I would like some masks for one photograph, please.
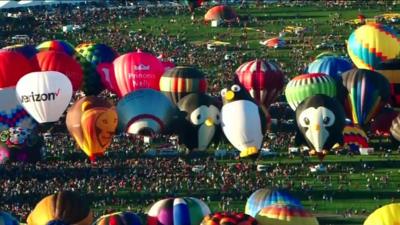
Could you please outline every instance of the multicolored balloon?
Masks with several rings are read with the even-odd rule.
[[[39,123],[56,122],[61,116],[70,103],[72,96],[72,85],[67,76],[59,72],[53,71],[48,71],[44,72],[32,72],[22,77],[18,82],[16,88],[17,99],[29,114]]]
[[[43,42],[36,47],[39,52],[48,51],[55,51],[64,53],[70,56],[74,56],[76,53],[76,52],[73,45],[68,42],[64,40],[51,40]]]
[[[266,207],[260,210],[255,217],[260,225],[300,225],[298,224],[305,225],[319,225],[317,218],[307,211],[302,207],[289,205],[279,204],[275,204]]]
[[[102,156],[111,143],[118,123],[118,116],[115,107],[108,101],[98,97],[92,96],[88,96],[77,101],[68,111],[66,118],[66,125],[69,131],[79,146],[92,161],[98,156]]]
[[[32,67],[33,67],[34,71],[56,71],[61,73],[67,76],[72,83],[73,91],[77,91],[81,87],[83,75],[83,71],[80,64],[73,58],[62,52],[52,51],[45,51],[37,54],[32,58],[30,59]]]
[[[0,212],[0,224],[5,225],[18,225],[20,224],[19,221],[8,213],[1,211]]]
[[[296,108],[296,119],[298,127],[306,140],[310,148],[319,153],[325,150],[329,151],[334,144],[343,142],[342,134],[345,124],[345,114],[343,108],[339,102],[335,99],[325,95],[317,94],[306,99]]]
[[[200,225],[256,225],[259,223],[257,223],[256,219],[251,216],[241,212],[237,213],[238,212],[215,212],[217,213],[210,214],[205,217],[204,218]]]
[[[106,88],[116,93],[118,96],[122,97],[133,91],[145,88],[150,88],[155,90],[159,90],[159,84],[161,76],[164,72],[164,68],[161,62],[156,57],[149,53],[138,51],[139,52],[128,53],[120,56],[114,60],[112,64],[108,63],[103,63],[98,65],[97,69]]]
[[[390,94],[390,88],[388,80],[382,75],[374,71],[362,69],[352,69],[342,74],[343,86],[348,90],[348,95],[345,104],[345,109],[347,113],[347,117],[351,119],[353,123],[363,126],[369,122],[389,100]]]
[[[130,212],[115,212],[117,213],[113,213],[101,216],[100,218],[95,221],[92,225],[142,225],[142,223],[140,218],[137,214]]]
[[[322,94],[326,95],[330,97],[336,97],[337,92],[337,88],[335,80],[331,77],[325,74],[321,73],[312,73],[310,74],[305,74],[294,77],[287,85],[285,89],[285,93],[286,99],[288,103],[293,110],[296,110],[299,104],[307,98],[317,94]]]
[[[44,225],[42,224],[53,225],[68,224],[91,225],[93,221],[93,215],[88,203],[85,198],[84,198],[77,193],[68,191],[62,191],[44,198],[38,203],[36,205],[32,212],[29,215],[27,219],[27,224],[32,225]]]
[[[274,63],[269,61],[261,60],[256,60],[250,61],[243,64],[236,70],[236,79],[241,85],[245,87],[250,94],[262,108],[265,114],[268,108],[276,99],[278,95],[280,95],[284,85],[285,76],[278,66]]]
[[[368,218],[364,221],[363,225],[395,225],[399,224],[400,203],[393,203],[381,207],[377,209],[367,217]]]
[[[238,16],[234,10],[230,7],[225,5],[218,5],[220,6],[215,6],[208,10],[205,15],[204,18],[205,21],[208,22],[215,20],[222,20],[228,22],[235,22],[238,17]]]
[[[29,62],[24,56],[19,53],[11,51],[1,51],[0,54],[0,130],[18,126],[26,128],[33,128],[37,125],[33,118],[29,116],[29,115],[19,103],[17,99],[16,94],[15,86],[20,78],[26,74],[32,72],[33,69]]]
[[[205,216],[211,213],[209,207],[202,201],[196,198],[190,197],[185,197],[181,198],[169,198],[161,200],[153,204],[150,208],[148,212],[147,225],[199,225]]]
[[[325,51],[319,54],[315,57],[315,61],[317,59],[319,59],[327,56],[338,57],[340,56],[336,53],[329,51]]]
[[[28,59],[29,59],[35,55],[38,52],[35,46],[34,45],[30,45],[16,44],[17,45],[12,45],[4,47],[0,50],[1,51],[14,51],[20,53],[26,57]]]
[[[150,136],[154,134],[161,133],[169,129],[175,119],[178,119],[178,109],[165,95],[158,91],[151,89],[142,89],[135,91],[128,94],[117,103],[117,110],[119,119],[118,130],[122,132],[126,132],[132,134]]]
[[[348,59],[341,57],[326,56],[321,58],[317,59],[310,64],[308,66],[306,69],[306,73],[323,73],[332,77],[332,78],[337,79],[344,72],[349,70],[353,68],[352,64]]]
[[[205,151],[212,142],[217,142],[221,134],[220,119],[220,104],[213,98],[205,94],[190,94],[182,98],[178,103],[178,108],[186,114],[184,120],[180,121],[178,132],[180,141],[185,144],[186,147],[191,150]]]
[[[343,135],[344,145],[349,147],[351,152],[356,153],[360,153],[359,149],[361,148],[365,148],[369,147],[368,143],[368,139],[367,135],[362,129],[355,125],[346,125],[343,130]]]
[[[400,36],[398,32],[393,28],[389,26],[377,23],[368,23],[356,29],[350,36],[347,42],[347,51],[351,59],[356,66],[360,69],[365,69],[374,70],[377,65],[384,61],[396,58],[400,55]]]
[[[177,66],[165,72],[162,76],[160,80],[160,90],[175,104],[184,97],[189,94],[194,93],[205,93],[207,90],[207,82],[204,74],[199,70],[194,67],[186,66]]]
[[[262,188],[252,193],[250,197],[247,200],[245,208],[245,213],[251,216],[255,217],[257,214],[261,209],[274,204],[279,204],[292,205],[300,207],[302,207],[302,206],[301,202],[286,191],[281,189],[276,189]]]
[[[0,164],[3,164],[7,162],[8,160],[9,162],[10,156],[10,152],[6,145],[2,144],[0,144]],[[1,219],[1,214],[0,217]]]
[[[376,72],[380,73],[381,74],[388,79],[388,80],[390,84],[390,90],[391,94],[389,102],[393,107],[400,107],[400,59],[394,59],[392,60],[384,61],[376,66]]]

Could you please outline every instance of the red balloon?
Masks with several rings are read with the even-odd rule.
[[[8,87],[12,87],[15,86],[19,79],[26,74],[32,72],[33,70],[28,59],[25,58],[21,53],[8,51],[1,51],[0,54],[0,89]]]
[[[56,51],[45,51],[37,54],[30,60],[33,67],[35,71],[57,71],[67,76],[70,80],[72,84],[74,91],[78,90],[81,85],[83,77],[83,71],[81,65],[75,59],[68,55],[62,52]]]
[[[159,81],[164,71],[164,67],[161,62],[154,56],[152,54],[138,51],[138,52],[124,54],[115,59],[112,64],[103,63],[98,66],[97,69],[101,76],[102,80],[106,87],[121,97],[129,93],[139,89],[148,88],[159,90]]]
[[[256,101],[262,107],[264,111],[274,102],[276,98],[281,92],[284,86],[284,74],[277,65],[271,62],[257,59],[243,64],[236,71],[236,80],[244,86],[248,90],[251,95]]]
[[[389,108],[384,108],[377,116],[371,124],[370,128],[371,132],[377,135],[388,136],[390,136],[390,128],[392,124],[392,121],[397,117],[399,113]]]

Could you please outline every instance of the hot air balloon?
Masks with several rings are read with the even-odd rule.
[[[114,106],[108,101],[98,97],[93,96],[89,96],[81,99],[74,103],[74,104],[68,111],[66,119],[66,125],[69,131],[79,146],[92,161],[95,160],[96,156],[102,156],[108,147],[110,145],[118,123],[118,116]]]
[[[12,216],[8,213],[1,211],[0,212],[0,224],[7,225],[18,225],[20,224],[19,221]]]
[[[16,44],[17,45],[12,45],[4,47],[0,50],[1,51],[14,51],[20,53],[26,57],[28,59],[29,59],[34,56],[37,52],[37,51],[36,47],[32,45],[28,45]]]
[[[390,128],[392,124],[392,121],[400,114],[391,108],[383,108],[379,113],[374,119],[371,124],[370,129],[371,132],[377,135],[388,136],[390,136]]]
[[[44,51],[46,52],[41,52],[37,54],[30,60],[33,67],[34,71],[56,71],[61,73],[67,76],[71,82],[74,91],[76,91],[80,88],[82,81],[83,71],[79,63],[73,58],[69,56],[64,53],[55,51]]]
[[[396,58],[400,53],[400,37],[398,33],[395,29],[383,24],[375,23],[368,23],[356,29],[350,36],[347,43],[347,51],[351,59],[356,66],[360,69],[365,69],[374,70],[377,65],[382,62],[388,60]]]
[[[1,51],[0,54],[0,130],[12,127],[18,126],[28,128],[34,128],[36,124],[33,118],[29,116],[29,115],[19,103],[16,96],[15,86],[20,78],[26,74],[33,71],[32,67],[29,62],[24,56],[19,53],[10,51]]]
[[[394,119],[393,120],[391,124],[390,131],[390,132],[394,139],[397,139],[395,140],[400,141],[400,115],[399,115]]]
[[[79,44],[75,49],[77,53],[77,58],[80,63],[82,67],[84,72],[82,88],[83,92],[87,95],[96,95],[100,93],[104,88],[102,83],[101,78],[96,69],[99,64],[104,63],[110,63],[118,56],[117,52],[110,47],[104,44],[88,43]]]
[[[118,96],[122,97],[129,93],[139,89],[148,88],[159,90],[159,85],[160,79],[164,71],[164,68],[162,64],[156,57],[149,53],[138,51],[139,52],[128,53],[120,56],[114,60],[112,64],[106,63],[100,64],[97,68],[97,70],[101,76],[102,81],[108,89],[115,92]]]
[[[383,206],[377,209],[367,217],[368,218],[364,221],[363,225],[395,225],[399,224],[400,207],[400,203],[394,203]]]
[[[10,152],[6,145],[2,144],[0,144],[0,164],[3,164],[7,162],[10,158]]]
[[[251,216],[255,217],[257,214],[261,209],[274,204],[279,204],[292,205],[300,207],[302,207],[302,206],[301,202],[286,191],[285,190],[277,189],[262,188],[258,190],[251,194],[251,195],[247,200],[245,208],[245,213]]]
[[[335,57],[339,57],[339,55],[333,52],[329,51],[325,51],[319,54],[315,57],[315,60],[325,57],[330,56]]]
[[[256,219],[251,216],[241,212],[237,213],[238,212],[215,212],[217,213],[210,214],[205,217],[204,218],[200,225],[256,225],[259,223],[257,223]]]
[[[343,108],[339,102],[335,99],[325,95],[317,94],[306,99],[296,108],[296,117],[298,128],[306,140],[310,148],[318,152],[322,152],[324,150],[330,150],[332,146],[338,143],[342,143],[342,134],[345,123],[345,114]]]
[[[220,6],[215,6],[208,10],[204,17],[204,19],[207,23],[208,22],[215,20],[221,20],[227,22],[235,22],[238,17],[238,16],[234,10],[230,7],[225,5],[218,5]]]
[[[204,74],[196,68],[188,66],[178,66],[169,70],[164,73],[160,80],[160,89],[175,105],[181,99],[185,96],[191,93],[205,93],[207,90],[207,82]]]
[[[161,200],[153,204],[150,208],[148,212],[147,225],[197,225],[201,223],[203,217],[211,213],[209,207],[202,201],[196,198],[190,197],[184,197],[182,198],[169,198]]]
[[[314,216],[302,207],[289,205],[279,204],[273,204],[275,205],[268,206],[260,210],[257,214],[255,218],[260,225],[300,225],[298,224],[305,225],[319,225],[318,221],[315,216]]]
[[[248,92],[241,86],[237,84],[233,84],[230,88],[226,88],[221,91],[221,96],[223,99],[223,105],[221,111],[221,123],[222,129],[226,137],[233,146],[241,152],[240,157],[256,156],[257,155],[262,144],[263,138],[266,128],[266,120],[265,115],[262,110],[254,101]]]
[[[141,89],[130,93],[120,100],[117,105],[117,110],[119,119],[118,130],[132,134],[141,135],[150,135],[166,131],[171,126],[173,121],[177,119],[178,111],[177,107],[164,95],[160,92],[152,89]]]
[[[43,225],[45,224],[50,225],[74,224],[79,225],[91,225],[93,221],[93,216],[88,203],[85,199],[77,193],[68,191],[62,191],[44,198],[38,203],[36,205],[32,212],[29,215],[27,219],[27,225]]]
[[[142,223],[140,218],[137,214],[130,212],[115,212],[117,213],[113,213],[101,216],[100,218],[95,221],[92,225],[141,225]]]
[[[353,68],[353,66],[351,62],[345,58],[341,57],[326,56],[321,58],[317,59],[310,64],[308,66],[306,69],[306,73],[323,73],[330,76],[335,79],[336,79],[344,72],[349,70]]]
[[[283,88],[285,78],[283,73],[280,69],[276,64],[269,61],[261,60],[256,60],[250,61],[243,64],[236,70],[236,78],[239,83],[246,88],[246,89],[250,94],[262,108],[265,114],[269,110],[267,110],[271,103],[273,103],[281,92]]]
[[[297,106],[304,100],[309,97],[318,94],[324,94],[330,97],[335,97],[337,92],[336,83],[334,79],[327,75],[322,73],[314,73],[310,74],[306,74],[297,76],[290,81],[287,85],[285,89],[285,94],[287,101],[292,109],[296,110]]]
[[[43,145],[43,139],[39,136],[32,130],[20,127],[10,127],[10,128],[0,131],[0,143],[4,144],[7,148],[9,152],[9,157],[12,161],[29,162],[36,162],[41,159],[41,149]]]
[[[205,94],[190,94],[182,98],[178,103],[178,108],[185,113],[185,118],[179,124],[179,140],[183,142],[188,149],[203,151],[213,142],[217,142],[220,136],[221,131],[220,124],[220,106],[213,98]]]
[[[343,130],[343,135],[344,145],[349,147],[350,151],[354,153],[360,153],[359,149],[361,148],[365,148],[369,147],[368,143],[368,139],[367,135],[362,129],[357,126],[353,125],[346,125]]]
[[[348,93],[345,105],[345,109],[347,113],[348,118],[352,119],[353,123],[363,126],[371,120],[379,111],[388,100],[390,95],[390,88],[388,80],[385,77],[378,73],[373,71],[362,69],[352,69],[342,74],[343,86],[347,89]]]
[[[53,71],[47,71],[45,72],[32,72],[22,77],[18,82],[16,88],[17,99],[29,114],[39,123],[52,122],[57,122],[71,101],[72,95],[72,85],[69,79],[64,74]]]
[[[64,53],[70,56],[74,56],[76,53],[76,52],[73,45],[68,42],[64,40],[51,40],[43,42],[36,47],[39,52],[48,51],[55,51]]]
[[[271,38],[264,41],[261,41],[259,42],[260,44],[269,48],[282,48],[286,46],[286,43],[284,39],[280,37],[273,37],[275,38]]]
[[[400,59],[394,59],[392,60],[384,61],[376,66],[376,72],[378,72],[387,78],[390,84],[390,90],[391,94],[389,102],[393,107],[400,107]]]

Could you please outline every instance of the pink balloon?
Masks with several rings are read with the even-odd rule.
[[[115,59],[112,64],[102,64],[98,66],[97,70],[102,78],[102,80],[106,87],[121,97],[129,93],[139,89],[148,88],[159,90],[159,81],[164,71],[164,66],[156,57],[149,53],[139,51],[137,52],[124,54]]]

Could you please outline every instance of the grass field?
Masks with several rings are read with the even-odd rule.
[[[310,39],[314,46],[320,43],[323,37],[331,34],[335,36],[337,42],[344,43],[354,28],[350,25],[336,25],[357,18],[359,8],[334,10],[319,6],[310,6],[298,8],[270,6],[260,9],[253,7],[242,9],[237,9],[238,15],[251,17],[246,29],[242,27],[223,27],[213,28],[198,21],[192,25],[189,14],[179,15],[145,17],[140,22],[135,18],[122,18],[118,22],[126,26],[125,30],[121,30],[122,33],[134,32],[140,29],[155,35],[159,34],[163,29],[174,35],[184,35],[192,43],[201,45],[211,40],[228,41],[234,46],[238,43],[243,32],[247,32],[249,46],[241,49],[232,49],[232,51],[248,52],[252,57],[262,57],[275,58],[279,61],[290,64],[289,49],[267,49],[259,44],[259,41],[276,36],[285,26],[301,26],[309,28],[304,40]],[[338,178],[344,173],[333,170],[328,173],[332,178],[332,184],[328,186],[318,181],[315,176],[324,176],[324,174],[299,173],[289,178],[281,177],[275,179],[284,179],[305,180],[314,187],[309,193],[293,193],[301,199],[305,207],[317,215],[321,224],[362,224],[366,214],[345,218],[342,214],[349,209],[358,210],[359,213],[364,209],[370,212],[379,206],[400,200],[400,156],[396,154],[385,158],[380,155],[350,157],[346,156],[327,156],[323,163],[327,165],[341,164],[355,169],[347,173],[349,183],[344,184],[344,190],[338,190],[339,183]],[[273,166],[280,164],[295,166],[301,166],[301,158],[288,159],[284,157],[257,162]],[[387,175],[390,179],[390,185],[385,185],[376,180],[370,191],[366,186],[367,177],[373,176],[378,177]],[[361,8],[360,10],[367,18],[384,13],[387,8],[379,7],[369,8]],[[235,201],[230,204],[229,209],[236,210],[244,210],[245,201]],[[310,49],[306,54],[306,60],[325,50],[316,50]],[[213,201],[208,203],[213,211],[221,211],[219,202]],[[201,9],[196,12],[196,18],[200,21],[206,10]],[[132,194],[128,190],[117,194],[127,198],[132,198]],[[335,196],[332,201],[321,199],[324,194]],[[292,34],[287,34],[287,40],[300,38]],[[312,158],[308,164],[318,164],[318,159]],[[359,167],[365,163],[373,169],[364,169]],[[220,163],[233,163],[236,161],[220,161]],[[95,40],[106,44],[108,40]],[[345,53],[345,49],[338,49],[339,53]],[[132,206],[132,208],[143,208],[143,206]],[[207,71],[213,68],[201,68]],[[392,9],[398,11],[399,7]],[[159,193],[160,198],[163,193]],[[115,206],[116,210],[120,206]]]

